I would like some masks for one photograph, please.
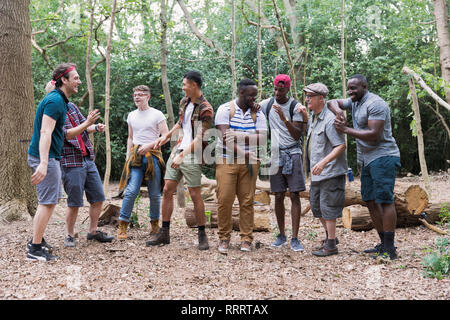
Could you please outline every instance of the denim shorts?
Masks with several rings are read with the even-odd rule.
[[[366,166],[362,168],[361,179],[361,193],[363,201],[374,201],[377,203],[394,203],[394,192],[395,180],[398,169],[401,165],[399,157],[389,156],[381,157],[371,162]]]
[[[38,200],[38,204],[43,205],[56,204],[58,203],[58,199],[62,198],[61,171],[60,165],[60,161],[53,158],[49,158],[47,170],[47,174],[40,184],[36,185],[36,189]],[[28,155],[27,163],[32,169],[34,173],[40,163],[40,159],[29,154]]]
[[[310,188],[310,201],[311,211],[313,212],[313,216],[317,218],[322,218],[326,220],[333,220],[342,217],[342,213],[345,203],[345,190],[346,176],[344,175],[339,176],[319,181],[312,181]]]
[[[103,202],[105,199],[102,182],[95,163],[87,157],[83,158],[83,163],[82,167],[62,167],[62,178],[64,189],[67,194],[67,205],[70,207],[83,207],[84,204],[83,199],[84,192],[89,203]]]

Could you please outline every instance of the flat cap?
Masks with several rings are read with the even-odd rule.
[[[329,91],[327,87],[324,84],[320,83],[312,83],[314,84],[310,84],[303,89],[303,91],[310,93],[313,93],[324,96],[325,97],[328,95]]]

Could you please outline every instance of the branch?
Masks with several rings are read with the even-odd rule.
[[[230,59],[230,55],[224,51],[224,50],[219,47],[216,47],[215,43],[210,39],[201,33],[195,25],[189,12],[185,5],[183,0],[177,0],[178,3],[180,7],[184,13],[186,20],[192,31],[198,39],[205,43],[207,46],[213,49],[221,55],[223,55]],[[242,61],[236,58],[234,60],[239,63],[242,64],[245,68],[251,72],[254,78],[256,78],[256,74],[251,67],[246,64]]]
[[[419,75],[407,67],[405,65],[402,70],[403,73],[412,76],[419,84],[431,97],[448,110],[450,111],[450,105],[441,98],[435,93],[432,90]]]

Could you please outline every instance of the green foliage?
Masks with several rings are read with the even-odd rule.
[[[130,228],[137,227],[135,228],[140,228],[139,219],[138,214],[139,216],[139,207],[141,196],[139,193],[136,198],[134,206],[134,210],[130,218]]]
[[[440,221],[438,221],[439,224],[444,225],[449,223],[450,221],[450,211],[448,210],[447,203],[444,203],[442,207],[441,208],[439,215]],[[450,224],[449,227],[450,229]]]
[[[437,238],[436,241],[436,246],[435,250],[430,249],[426,251],[430,253],[423,258],[422,263],[424,269],[423,274],[426,277],[432,278],[436,278],[440,280],[444,278],[449,276],[450,268],[450,244],[448,238]]]
[[[403,170],[414,173],[420,172],[416,140],[410,128],[415,128],[406,76],[401,73],[402,66],[406,65],[418,72],[437,93],[443,96],[443,83],[440,72],[435,24],[421,24],[416,21],[433,21],[433,5],[431,1],[402,0],[393,1],[371,0],[347,0],[345,4],[345,65],[347,77],[356,73],[364,73],[369,80],[369,90],[379,95],[388,102],[391,110],[393,133],[401,152]],[[119,180],[124,162],[128,131],[126,120],[128,113],[135,109],[131,95],[133,86],[145,84],[150,87],[152,96],[149,104],[167,114],[161,83],[159,1],[153,0],[121,0],[115,26],[111,56],[111,109],[109,122],[111,137],[112,159],[111,180]],[[282,0],[278,2],[292,55],[303,54],[296,64],[297,91],[301,96],[303,85],[314,82],[323,82],[330,90],[329,98],[342,98],[340,52],[340,0],[297,0],[294,13],[298,21],[295,29],[291,31],[288,16]],[[44,86],[50,80],[52,68],[61,62],[70,61],[76,63],[83,83],[78,94],[71,98],[86,116],[88,109],[88,99],[81,99],[88,89],[85,83],[85,65],[89,23],[89,1],[65,0],[60,14],[56,13],[61,2],[50,0],[31,0],[30,13],[33,31],[46,30],[33,36],[36,42],[44,50],[49,63],[34,49],[32,55],[35,104],[37,106],[44,95]],[[204,79],[203,93],[216,110],[222,104],[230,100],[232,94],[231,71],[228,59],[207,46],[193,35],[183,16],[175,15],[176,1],[168,1],[168,78],[175,118],[178,119],[178,103],[184,95],[181,89],[182,76],[190,69],[200,70]],[[229,53],[231,49],[230,3],[226,1],[210,0],[207,8],[204,2],[185,1],[198,28],[219,47]],[[450,158],[449,138],[431,108],[435,108],[435,101],[420,89],[418,91],[428,169],[436,171],[447,167],[446,160]],[[278,31],[262,29],[262,72],[263,98],[269,97],[273,90],[272,80],[277,73],[290,73],[285,47],[278,49],[274,38],[280,35]],[[257,62],[256,53],[257,39],[255,26],[248,24],[241,11],[236,9],[236,57],[247,65],[252,71],[237,62],[237,78],[249,77],[256,80]],[[97,31],[91,54],[91,65],[102,59],[96,45],[104,52],[110,20],[111,1],[97,0],[94,27]],[[101,63],[92,74],[95,105],[104,115],[105,64]],[[106,160],[104,135],[95,134],[96,165],[103,176]],[[270,24],[278,25],[272,1],[263,0],[262,9]],[[354,138],[348,138],[348,159],[350,167],[356,168],[356,146]],[[236,1],[250,21],[257,21],[256,13],[244,2]],[[203,167],[203,172],[212,179],[215,174],[214,167]],[[163,153],[166,160],[171,148],[164,146]],[[299,44],[295,47],[291,35],[297,35]],[[450,122],[450,113],[441,113],[446,121]]]

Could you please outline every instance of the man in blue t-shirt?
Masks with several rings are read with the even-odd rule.
[[[64,136],[63,128],[67,111],[68,98],[73,94],[78,92],[78,87],[81,83],[80,78],[76,70],[76,65],[69,63],[64,63],[57,66],[53,72],[52,79],[55,83],[55,89],[46,95],[37,108],[34,123],[33,134],[28,151],[28,164],[33,170],[31,182],[36,188],[38,199],[38,207],[33,220],[33,238],[27,245],[27,258],[31,260],[47,261],[58,259],[51,254],[52,247],[47,244],[43,238],[46,227],[51,216],[59,199],[62,195],[60,162]]]

